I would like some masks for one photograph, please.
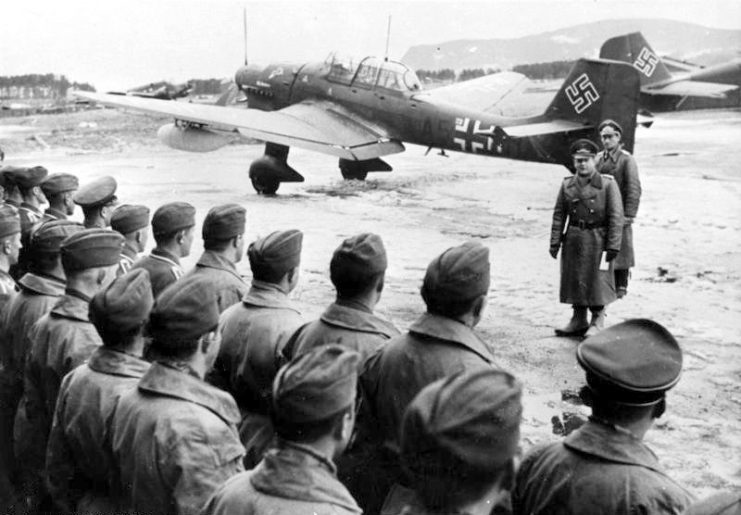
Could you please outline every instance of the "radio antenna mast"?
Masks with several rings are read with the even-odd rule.
[[[386,45],[385,55],[384,60],[388,62],[389,46],[390,41],[391,19],[391,15],[389,15],[388,18],[387,32]]]
[[[247,30],[247,19],[246,6],[243,9],[243,29],[244,51],[244,65],[246,66],[248,63]]]

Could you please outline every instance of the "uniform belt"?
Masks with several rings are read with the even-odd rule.
[[[607,224],[603,222],[589,222],[582,220],[572,220],[569,224],[570,227],[576,227],[580,229],[589,229],[602,228],[607,226]]]

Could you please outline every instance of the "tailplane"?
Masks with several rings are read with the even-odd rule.
[[[626,150],[633,152],[634,139],[640,95],[640,82],[639,73],[631,66],[622,62],[604,60],[580,59],[575,64],[565,81],[545,112],[546,118],[554,122],[560,121],[579,125],[589,133],[578,137],[588,137],[597,143],[599,139],[597,127],[604,119],[611,119],[620,124],[623,129],[622,141]]]
[[[640,31],[608,39],[602,46],[600,52],[600,58],[626,62],[634,66],[640,73],[641,85],[649,86],[671,80],[672,76],[663,61],[651,47]]]

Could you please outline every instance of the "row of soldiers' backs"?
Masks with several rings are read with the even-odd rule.
[[[125,247],[135,255],[145,246],[150,211],[141,205],[108,210],[117,232],[58,220],[35,225],[28,237],[28,270],[19,280],[21,293],[9,292],[3,320],[2,365],[3,420],[15,423],[3,426],[2,487],[13,494],[2,500],[18,512],[45,510],[72,513],[266,513],[446,513],[497,509],[522,513],[611,513],[623,507],[676,514],[690,504],[690,494],[663,474],[641,439],[651,421],[663,412],[665,392],[678,381],[682,352],[668,330],[648,320],[626,321],[582,343],[576,357],[587,373],[586,394],[595,416],[563,443],[529,452],[513,483],[521,414],[521,384],[497,366],[490,349],[473,331],[484,311],[490,283],[488,249],[473,241],[450,249],[429,263],[421,293],[428,310],[404,334],[372,312],[383,291],[387,259],[380,236],[365,233],[345,240],[333,254],[329,272],[338,296],[317,321],[305,323],[288,296],[298,282],[302,237],[300,230],[276,232],[250,244],[247,254],[254,278],[249,289],[233,267],[244,252],[245,210],[237,205],[213,207],[202,224],[205,251],[194,270],[184,275],[177,259],[189,253],[195,223],[192,205],[175,203],[159,207],[150,220],[157,246],[150,256],[122,261]],[[0,239],[21,234],[20,218],[14,208],[0,208]],[[72,196],[87,192],[110,208],[116,185],[106,178]],[[0,268],[13,264],[12,254]],[[97,211],[105,225],[107,212]]]

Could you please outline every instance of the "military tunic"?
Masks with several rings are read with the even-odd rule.
[[[41,222],[43,214],[38,208],[25,202],[22,202],[19,209],[19,213],[21,225],[21,241],[22,247],[19,252],[18,263],[12,267],[11,274],[18,280],[27,272],[30,266],[30,252],[31,248],[30,244],[32,232]]]
[[[148,271],[149,273],[153,296],[156,298],[165,288],[183,276],[184,272],[176,256],[166,251],[156,248],[151,251],[150,256],[145,256],[136,261],[130,268],[142,268]]]
[[[260,464],[253,470],[236,475],[219,488],[204,510],[202,515],[230,515],[234,514],[253,515],[269,514],[278,515],[310,514],[315,515],[341,515],[358,514],[363,513],[350,494],[336,476],[336,470],[331,460],[306,445],[281,441],[275,449],[270,450]]]
[[[111,490],[117,482],[112,475],[114,468],[108,435],[108,423],[120,395],[126,391],[134,388],[149,367],[149,363],[135,356],[101,346],[94,351],[88,363],[81,365],[65,376],[61,386],[47,449],[46,467],[49,489],[57,509],[64,513],[112,513],[116,511],[115,496]]]
[[[552,250],[561,247],[561,265],[560,302],[580,306],[604,306],[614,301],[616,297],[612,262],[609,266],[609,270],[598,270],[603,252],[607,250],[619,250],[621,246],[623,219],[622,203],[617,185],[611,177],[594,173],[585,186],[579,186],[576,176],[566,178],[562,183],[554,209],[550,245]]]
[[[67,214],[63,212],[50,207],[45,210],[41,219],[42,224],[46,222],[58,220],[68,220]]]
[[[224,312],[227,308],[239,302],[248,293],[248,287],[237,271],[235,265],[224,257],[213,251],[206,250],[202,254],[195,267],[189,274],[199,275],[207,278],[214,285],[217,292],[218,303],[220,312]]]
[[[637,438],[623,430],[591,420],[561,442],[537,448],[526,454],[518,472],[512,496],[514,514],[585,515],[651,513],[679,514],[692,502],[692,496],[662,471],[653,452]]]
[[[9,352],[10,343],[7,334],[7,326],[3,319],[5,314],[16,295],[16,285],[11,276],[4,271],[0,271],[0,324],[3,324],[0,328],[0,510],[5,509],[5,504],[10,502],[10,479],[12,475],[13,462],[12,453],[12,415],[17,404],[17,393],[12,390],[13,378],[13,373],[6,369],[6,356]]]
[[[128,242],[125,242],[121,252],[121,257],[119,262],[119,266],[117,272],[117,276],[120,276],[130,271],[136,260],[137,256],[137,249],[135,248]]]
[[[404,411],[414,397],[427,385],[437,380],[463,370],[473,370],[479,367],[498,367],[489,348],[468,326],[449,318],[427,313],[414,322],[407,333],[393,338],[379,351],[368,360],[359,380],[362,399],[358,422],[358,440],[355,448],[351,449],[346,463],[345,458],[340,461],[341,478],[365,510],[376,514],[393,483],[403,483],[398,464],[398,456],[400,448],[399,435]]]
[[[196,377],[186,370],[180,370],[170,365],[156,362],[141,379],[137,387],[121,396],[110,427],[114,458],[119,468],[120,486],[131,513],[197,515],[214,491],[230,477],[243,470],[242,460],[244,450],[239,440],[236,426],[239,421],[239,411],[231,396]]]
[[[48,313],[56,299],[63,294],[65,285],[62,280],[48,276],[26,273],[18,283],[22,291],[6,306],[2,330],[4,335],[0,349],[0,451],[2,455],[0,467],[9,472],[14,469],[13,446],[13,426],[16,413],[20,408],[24,412],[21,418],[25,420],[25,406],[18,408],[23,391],[23,379],[26,356],[30,345],[27,334],[30,328],[44,315]]]
[[[381,510],[381,515],[439,515],[439,511],[431,511],[425,507],[421,500],[417,495],[414,490],[396,484],[392,489],[385,501]],[[511,515],[512,513],[508,495],[506,498],[499,501],[491,508],[490,515]],[[466,515],[470,512],[454,510],[456,511],[445,511],[446,515]]]
[[[14,448],[16,456],[23,457],[20,464],[28,481],[42,480],[45,461],[45,452],[59,390],[63,377],[70,371],[84,362],[102,343],[96,330],[88,318],[89,298],[74,290],[68,290],[56,302],[49,313],[45,315],[29,330],[28,337],[30,347],[24,373],[24,389],[21,405],[25,409],[17,411],[14,429]],[[39,492],[31,492],[32,497]]]
[[[630,153],[619,147],[612,152],[605,150],[597,155],[596,166],[598,172],[612,176],[616,182],[620,191],[623,205],[624,216],[626,220],[635,218],[638,211],[642,191],[636,161]],[[614,267],[618,270],[632,268],[635,264],[632,224],[626,222],[623,227],[622,241],[620,251],[614,263]]]
[[[301,328],[299,332],[292,338],[291,347],[288,351],[291,357],[298,355],[320,346],[334,343],[356,351],[362,355],[361,367],[368,358],[385,345],[389,339],[400,334],[397,328],[389,322],[373,314],[371,310],[358,304],[351,304],[336,302],[328,307],[319,319]]]

